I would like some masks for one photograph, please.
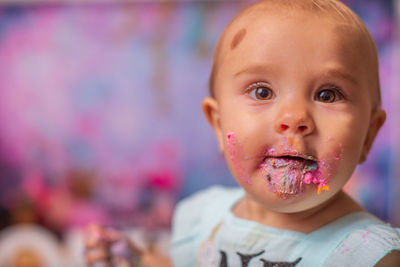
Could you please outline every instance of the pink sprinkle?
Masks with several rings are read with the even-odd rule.
[[[313,174],[312,176],[311,172],[307,172],[305,175],[304,179],[304,183],[309,184],[311,183],[313,179]]]
[[[267,152],[267,155],[274,155],[276,151],[274,148],[270,148]]]
[[[326,181],[322,179],[319,179],[318,182],[319,185],[322,186],[326,185]]]
[[[363,234],[361,235],[363,236],[361,236],[365,243],[365,239],[370,233],[371,232],[367,231]]]
[[[347,252],[351,250],[348,248],[347,248],[343,250],[342,249],[341,254],[343,254]]]

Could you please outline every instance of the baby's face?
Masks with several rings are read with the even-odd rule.
[[[332,19],[326,19],[308,14],[265,16],[254,14],[241,19],[227,31],[221,54],[215,86],[216,100],[209,98],[204,101],[203,106],[206,114],[215,131],[221,149],[224,153],[229,167],[238,182],[253,199],[271,209],[282,212],[296,212],[311,208],[325,201],[337,193],[349,179],[357,164],[366,156],[374,138],[385,118],[384,112],[379,109],[375,112],[371,90],[371,76],[367,65],[371,63],[366,55],[368,48],[360,42],[356,31],[349,26],[336,24]]]

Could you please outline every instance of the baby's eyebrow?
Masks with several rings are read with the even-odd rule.
[[[246,73],[252,74],[253,73],[263,73],[271,71],[274,67],[273,66],[263,65],[249,65],[251,66],[246,66],[234,74],[234,77],[236,77]],[[276,67],[275,68],[276,70]]]
[[[337,69],[330,69],[326,71],[323,76],[334,77],[338,77],[341,79],[346,80],[356,85],[358,84],[358,82],[354,77],[354,76],[347,72]]]

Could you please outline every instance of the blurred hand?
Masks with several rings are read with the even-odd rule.
[[[88,267],[136,267],[143,266],[140,261],[142,252],[133,245],[128,239],[128,238],[121,233],[113,229],[94,224],[88,227],[85,238],[85,259]]]
[[[144,267],[171,267],[173,266],[169,258],[156,252],[146,251],[142,254],[142,259],[141,266]]]

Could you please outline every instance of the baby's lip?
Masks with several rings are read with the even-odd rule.
[[[271,158],[285,158],[297,160],[307,160],[314,161],[318,160],[313,156],[306,153],[304,153],[296,151],[286,151],[284,152],[274,152],[268,153],[266,154],[264,159]]]

